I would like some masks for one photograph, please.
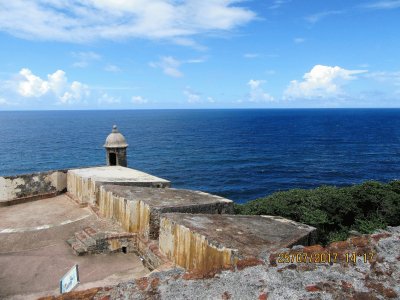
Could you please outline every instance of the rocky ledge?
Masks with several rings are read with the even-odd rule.
[[[167,271],[153,272],[149,276],[112,286],[94,288],[89,290],[73,292],[56,297],[41,298],[46,300],[55,299],[204,299],[353,299],[400,299],[400,226],[388,228],[371,235],[352,237],[346,241],[336,242],[324,247],[317,245],[305,247],[301,246],[295,246],[289,249],[281,249],[266,256],[265,260],[244,261],[234,269],[223,270],[206,274],[193,271],[189,273],[179,268],[173,268]]]

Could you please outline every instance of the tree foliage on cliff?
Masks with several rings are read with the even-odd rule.
[[[376,230],[388,226],[400,226],[400,181],[393,181],[386,184],[373,181],[369,181],[359,185],[339,188],[331,186],[322,186],[312,190],[296,189],[275,193],[269,196],[251,201],[243,205],[235,204],[235,214],[258,215],[275,215],[284,217],[316,227],[318,231],[318,242],[324,244],[334,241],[346,239],[349,235],[349,231],[354,230],[361,233],[370,233]]]

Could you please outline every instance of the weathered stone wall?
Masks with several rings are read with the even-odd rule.
[[[110,157],[110,153],[115,153],[116,157],[116,165],[127,167],[127,159],[126,148],[106,148],[106,161],[107,165],[111,166]]]
[[[144,201],[138,200],[131,200],[115,195],[112,191],[108,191],[106,187],[100,186],[97,198],[99,207],[100,214],[104,217],[115,220],[128,232],[138,233],[142,237],[146,239],[158,239],[160,227],[160,220],[162,213],[173,212],[199,213],[217,214],[233,212],[233,206],[231,202],[219,202],[199,204],[190,206],[188,205],[165,207],[152,207]]]
[[[150,217],[150,228],[149,237],[152,239],[158,239],[160,230],[160,223],[161,217],[163,213],[180,213],[203,214],[234,214],[234,208],[233,203],[227,202],[214,202],[216,203],[203,204],[199,205],[176,207],[166,207],[155,210],[151,210]]]
[[[160,251],[177,265],[188,270],[204,273],[212,272],[217,270],[237,267],[241,264],[264,259],[267,254],[277,249],[302,244],[309,245],[310,236],[315,232],[315,228],[286,219],[272,216],[252,216],[217,214],[201,214],[197,215],[184,213],[168,213],[161,216],[159,243]]]
[[[101,215],[106,218],[112,219],[118,222],[122,227],[126,231],[140,234],[142,237],[149,238],[150,214],[150,207],[142,201],[138,200],[128,200],[122,197],[116,196],[110,191],[108,191],[101,185],[99,193],[99,210]]]
[[[68,171],[67,176],[67,191],[77,198],[81,203],[95,203],[96,199],[96,182],[92,181],[91,178],[86,178],[81,176],[73,172]]]
[[[161,188],[170,187],[170,182],[150,175],[133,169],[123,168],[122,172],[132,172],[130,180],[126,178],[127,174],[122,174],[125,178],[120,178],[121,174],[121,170],[116,169],[115,165],[108,170],[104,167],[84,168],[80,169],[68,170],[67,179],[67,191],[80,202],[83,203],[88,203],[92,205],[99,204],[99,199],[100,187],[106,185],[136,186],[143,187],[148,187]],[[102,177],[104,173],[113,174],[115,171],[115,175],[110,176],[107,178]],[[97,176],[96,169],[100,169],[100,177]],[[88,175],[88,170],[89,172],[93,169],[92,173]]]
[[[159,250],[158,241],[150,240],[145,240],[137,236],[135,247],[136,245],[135,253],[142,258],[144,265],[151,270],[170,268],[170,262]]]
[[[249,266],[232,271],[228,270],[200,276],[177,269],[160,272],[154,272],[146,277],[107,287],[100,287],[84,291],[71,292],[57,297],[47,297],[41,299],[107,299],[111,300],[118,299],[266,299],[282,300],[287,299],[366,299],[370,300],[387,299],[400,299],[400,227],[393,227],[369,236],[354,237],[346,241],[334,243],[324,248],[320,246],[296,247],[289,249],[282,249],[271,254],[266,261],[257,265]],[[300,252],[317,254],[323,252],[338,253],[340,259],[333,263],[306,263],[302,262],[284,263],[279,263],[279,254],[287,252]],[[362,255],[358,257],[355,263],[345,261],[346,253],[356,253],[360,254],[374,252],[374,257],[365,262]]]
[[[58,194],[66,191],[67,183],[67,170],[58,170],[56,171],[50,171],[38,173],[0,177],[0,206],[2,205],[15,204],[21,202],[33,200],[36,198],[44,197]]]
[[[235,255],[235,250],[216,245],[207,240],[204,236],[192,231],[189,229],[176,223],[167,217],[161,217],[159,244],[160,251],[176,264],[188,270],[197,270],[203,272],[214,270],[227,269],[237,261]]]

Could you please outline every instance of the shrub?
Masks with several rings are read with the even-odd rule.
[[[275,215],[284,217],[316,227],[318,231],[318,242],[323,244],[347,238],[351,229],[363,233],[370,233],[377,229],[384,228],[388,225],[393,226],[400,225],[400,181],[393,181],[386,184],[372,181],[368,181],[360,185],[339,188],[331,186],[322,186],[312,190],[297,189],[281,192],[277,192],[269,196],[254,200],[244,204],[235,204],[235,214],[258,215]]]

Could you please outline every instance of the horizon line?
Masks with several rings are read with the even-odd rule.
[[[84,109],[36,109],[0,110],[0,113],[5,112],[34,112],[57,111],[134,111],[157,110],[356,110],[371,109],[377,110],[400,109],[400,107],[297,107],[289,108],[285,107],[281,108],[268,108],[262,107],[248,108],[250,107],[242,108],[237,108],[232,108],[125,108],[127,109],[120,108],[114,109],[110,108],[104,109],[96,109],[92,108]]]

